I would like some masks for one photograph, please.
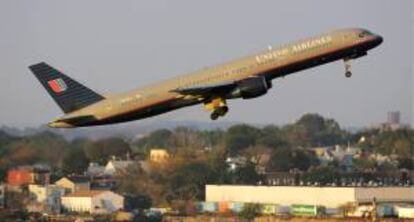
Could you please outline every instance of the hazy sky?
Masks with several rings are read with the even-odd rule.
[[[184,0],[119,1],[97,0],[76,0],[66,1],[44,0],[31,1],[15,0],[0,0],[0,125],[19,126],[37,126],[61,115],[61,111],[26,67],[40,61],[45,61],[100,93],[122,92],[153,82],[200,69],[264,50],[270,44],[275,46],[338,28],[353,27],[364,27],[385,37],[384,43],[367,56],[353,62],[354,77],[346,80],[342,62],[336,62],[301,72],[273,82],[274,87],[267,95],[254,100],[230,100],[230,113],[219,121],[242,121],[256,123],[271,123],[282,124],[294,121],[304,113],[315,112],[337,120],[344,126],[368,126],[385,121],[387,110],[401,110],[402,120],[407,123],[413,121],[413,4],[411,0],[349,0],[345,1],[317,0],[310,1],[304,0],[269,1],[215,0],[204,1]],[[154,120],[198,120],[209,121],[209,116],[200,105],[164,114]]]

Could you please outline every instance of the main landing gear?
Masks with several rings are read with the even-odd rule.
[[[351,67],[351,62],[350,64],[351,59],[349,58],[345,58],[344,60],[345,72],[345,76],[346,78],[350,78],[352,76]]]
[[[224,116],[228,111],[229,110],[228,106],[221,106],[223,107],[219,107],[212,112],[210,116],[210,117],[212,120],[216,120],[220,117]]]
[[[204,108],[212,112],[211,113],[210,118],[213,120],[217,120],[218,118],[226,115],[229,110],[229,109],[224,98],[219,97],[217,98],[211,100],[211,101],[204,103]]]

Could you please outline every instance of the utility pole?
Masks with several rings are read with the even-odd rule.
[[[376,222],[377,220],[377,204],[375,196],[373,199],[372,205],[373,207],[371,215],[372,219],[373,222]]]

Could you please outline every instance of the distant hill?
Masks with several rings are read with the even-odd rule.
[[[15,137],[8,133],[0,129],[0,141],[3,141],[10,140],[14,138],[15,138]]]
[[[37,128],[27,128],[21,129],[4,126],[0,128],[0,130],[10,135],[19,136],[32,135],[40,132],[47,131],[53,132],[64,136],[66,139],[71,140],[78,138],[82,138],[97,139],[115,136],[129,139],[133,139],[141,136],[157,129],[165,128],[166,129],[173,129],[177,127],[182,126],[200,130],[225,129],[239,122],[213,122],[191,121],[140,121],[130,123],[91,127],[67,129],[55,129],[45,126],[41,126]]]

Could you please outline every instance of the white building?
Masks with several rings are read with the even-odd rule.
[[[235,171],[237,168],[245,166],[247,162],[247,159],[245,157],[239,156],[241,157],[229,157],[226,159],[226,163],[228,166],[230,171]]]
[[[84,191],[89,191],[90,189],[90,183],[89,178],[80,176],[67,176],[69,177],[64,177],[55,182],[55,185],[59,186],[65,189],[65,192],[68,193]]]
[[[55,213],[59,213],[61,209],[61,204],[60,199],[65,193],[65,189],[61,187],[54,185],[38,185],[32,184],[28,186],[29,190],[30,196],[31,197],[33,205],[40,206],[36,209],[40,209],[43,211]]]
[[[318,187],[296,186],[249,186],[227,185],[206,185],[206,202],[231,202],[254,203],[274,204],[285,205],[299,204],[320,205],[327,207],[339,207],[346,204],[358,204],[371,203],[374,199],[379,203],[384,202],[389,203],[393,202],[402,203],[414,203],[414,187]]]
[[[0,184],[0,208],[3,208],[5,204],[5,186],[4,184]]]
[[[69,194],[62,197],[62,206],[65,210],[75,212],[83,212],[93,214],[108,214],[116,211],[124,207],[124,197],[115,193],[111,191],[96,191],[90,190],[92,191],[77,192]]]
[[[165,163],[169,158],[170,156],[167,150],[163,149],[151,149],[150,152],[150,158],[149,158],[151,162],[161,163]]]
[[[103,175],[105,171],[105,167],[100,165],[97,163],[91,162],[88,167],[86,173],[89,176],[99,176]]]
[[[128,160],[110,160],[105,167],[104,173],[107,175],[113,175],[118,174],[124,172],[128,167],[134,163],[134,161]]]

